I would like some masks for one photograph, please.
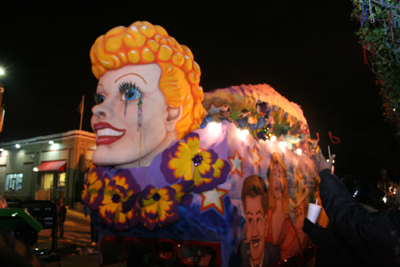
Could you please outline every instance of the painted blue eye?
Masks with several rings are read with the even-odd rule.
[[[106,97],[104,95],[98,94],[94,94],[94,99],[96,104],[98,105],[102,103],[106,100]]]
[[[119,89],[119,90],[121,94],[121,100],[125,100],[129,101],[130,100],[134,100],[140,98],[142,94],[141,90],[136,85],[129,82],[130,83],[123,82],[125,83],[120,84]]]

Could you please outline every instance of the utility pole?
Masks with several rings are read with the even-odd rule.
[[[4,87],[3,84],[0,84],[0,132],[2,132],[4,120],[5,109],[3,107],[2,100],[4,91]]]
[[[83,114],[84,112],[84,94],[82,97],[82,100],[80,108],[81,117],[80,120],[80,126],[79,130],[81,131],[82,129]]]

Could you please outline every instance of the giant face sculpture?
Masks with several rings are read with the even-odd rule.
[[[142,165],[148,164],[155,155],[163,151],[177,137],[175,126],[181,115],[181,108],[172,109],[167,106],[165,98],[158,86],[161,73],[161,69],[156,63],[143,65],[129,65],[117,70],[108,71],[100,77],[97,90],[97,105],[93,107],[93,113],[91,124],[96,136],[97,148],[93,155],[93,161],[100,165],[114,165],[118,168],[138,167],[140,160]]]
[[[90,54],[92,65],[92,72],[99,81],[97,91],[97,105],[93,108],[92,127],[96,134],[97,147],[93,154],[94,163],[101,166],[113,166],[117,168],[128,168],[148,165],[156,155],[164,150],[175,140],[183,137],[188,133],[198,128],[206,113],[202,105],[204,95],[202,89],[199,85],[200,77],[200,69],[195,61],[189,48],[180,44],[161,27],[147,22],[136,22],[128,27],[118,26],[98,38],[93,45]]]

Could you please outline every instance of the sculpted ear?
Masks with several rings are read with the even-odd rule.
[[[167,132],[175,130],[176,123],[181,119],[182,115],[182,106],[180,106],[176,108],[167,107],[168,116],[164,122],[165,124]]]

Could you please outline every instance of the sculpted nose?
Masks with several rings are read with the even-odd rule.
[[[103,103],[96,105],[92,108],[92,114],[99,118],[111,117],[113,113],[111,108],[107,102],[108,101],[104,101]]]
[[[252,227],[252,235],[253,237],[258,236],[258,230],[256,226],[256,225],[253,224]]]

